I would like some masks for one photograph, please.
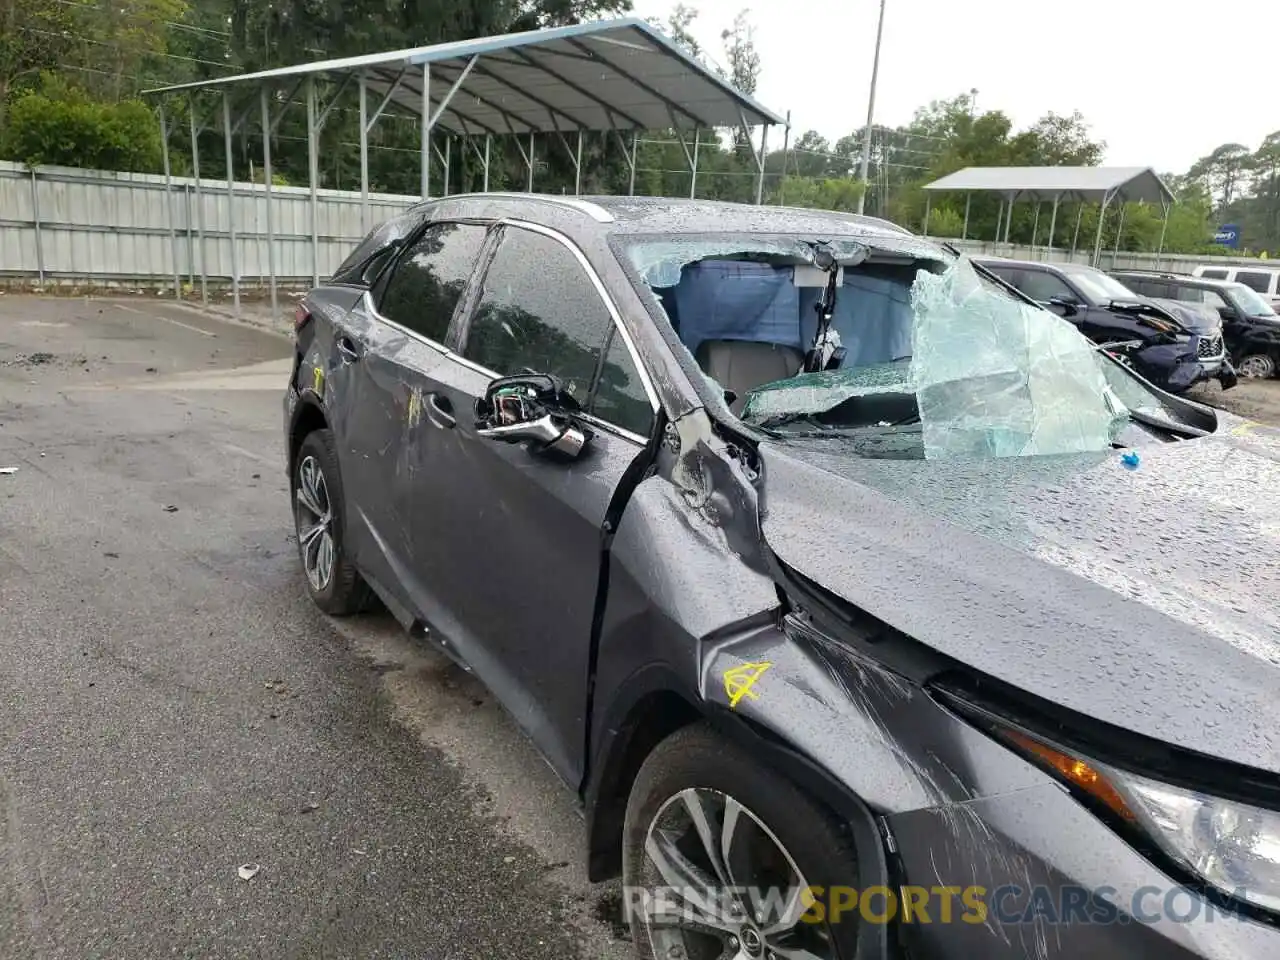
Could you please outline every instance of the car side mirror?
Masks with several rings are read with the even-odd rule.
[[[1074,302],[1062,297],[1053,297],[1048,302],[1049,307],[1065,318],[1070,318],[1076,315],[1079,311],[1078,305]]]
[[[1218,312],[1221,318],[1225,321],[1234,319],[1235,317],[1234,311],[1228,306],[1222,306],[1218,308]]]
[[[476,434],[482,438],[511,443],[527,443],[530,452],[555,458],[572,460],[580,456],[593,434],[580,420],[581,408],[559,379],[545,374],[527,373],[496,379],[489,384],[483,398],[476,403]]]

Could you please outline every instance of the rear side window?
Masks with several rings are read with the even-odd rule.
[[[1199,303],[1204,302],[1205,298],[1204,293],[1206,292],[1201,288],[1174,284],[1172,287],[1173,299],[1183,302],[1192,303]],[[1124,282],[1128,283],[1127,278]]]
[[[582,264],[566,246],[551,237],[516,227],[507,227],[500,245],[486,273],[481,295],[469,325],[462,353],[468,359],[503,376],[529,371],[557,376],[583,408],[606,421],[636,433],[648,434],[653,416],[638,371],[615,326],[607,306]]]
[[[437,342],[444,342],[453,315],[474,269],[486,236],[486,227],[475,224],[440,223],[429,226],[398,261],[382,293],[378,309],[383,316],[405,328]]]
[[[412,213],[393,218],[374,228],[343,262],[332,275],[331,282],[364,286],[371,285],[399,247],[401,241],[419,226],[425,216],[420,213]]]
[[[1207,268],[1199,272],[1201,277],[1211,279],[1227,279],[1227,269]]]
[[[1237,271],[1235,280],[1249,287],[1259,293],[1265,294],[1269,292],[1273,274],[1268,272],[1252,271]]]

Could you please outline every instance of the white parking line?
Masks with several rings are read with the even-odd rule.
[[[122,310],[154,319],[157,319],[194,332],[209,338],[216,338],[217,334],[158,314],[153,314],[119,303],[113,305]]]

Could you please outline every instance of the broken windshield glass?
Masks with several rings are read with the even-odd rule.
[[[1068,322],[1051,313],[1022,302],[984,285],[968,260],[960,259],[942,274],[918,273],[912,289],[913,325],[912,381],[918,405],[926,460],[970,456],[1019,456],[1105,450],[1128,413],[1107,382],[1093,345]]]

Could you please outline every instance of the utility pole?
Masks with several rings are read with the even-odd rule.
[[[863,184],[863,190],[858,201],[858,215],[865,211],[865,197],[867,191],[875,98],[886,0],[880,0],[880,7],[869,95],[866,125],[865,127],[860,170],[860,179]]]

